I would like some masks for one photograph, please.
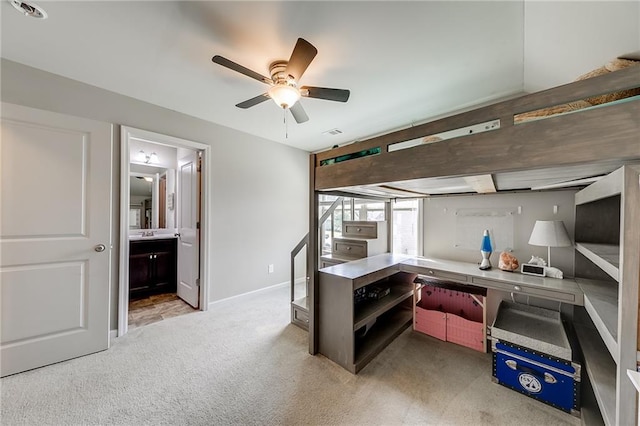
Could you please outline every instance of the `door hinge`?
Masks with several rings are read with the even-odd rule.
[[[196,229],[200,229],[200,222],[197,222],[196,225]]]
[[[200,280],[198,277],[195,282],[196,286],[200,287]]]

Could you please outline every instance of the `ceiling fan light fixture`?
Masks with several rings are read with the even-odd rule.
[[[291,108],[301,97],[300,91],[295,87],[290,85],[280,84],[271,87],[268,92],[270,98],[273,99],[276,104],[282,108],[285,109]]]

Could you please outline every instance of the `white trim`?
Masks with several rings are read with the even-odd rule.
[[[109,341],[110,345],[113,344],[114,340],[118,337],[118,330],[116,329],[114,329],[109,331]]]
[[[120,255],[119,264],[119,275],[118,286],[119,290],[118,303],[118,337],[126,334],[128,327],[128,296],[129,286],[128,282],[129,272],[129,215],[128,211],[130,206],[129,180],[130,166],[129,145],[128,140],[129,134],[129,130],[126,126],[121,126],[120,155],[121,159],[120,166],[120,231],[119,253]]]
[[[260,293],[288,286],[291,284],[288,280],[284,282],[280,283],[274,285],[251,291],[237,295],[222,299],[211,302],[208,303],[210,308],[216,305],[227,302],[237,299],[246,297],[254,295]],[[307,278],[296,278],[296,283],[300,282],[304,282]]]
[[[212,199],[212,186],[210,182],[211,172],[212,150],[210,145],[160,134],[127,126],[121,126],[120,201],[120,250],[119,273],[118,322],[118,337],[126,334],[128,327],[128,301],[129,285],[128,281],[129,273],[129,231],[128,227],[130,199],[129,194],[129,175],[130,171],[129,140],[136,139],[158,144],[197,150],[202,152],[202,185],[201,189],[202,197],[202,209],[200,223],[201,248],[200,253],[200,287],[199,302],[200,310],[206,311],[209,307],[209,290],[210,285],[209,244],[212,239],[210,234],[213,226],[209,223]]]

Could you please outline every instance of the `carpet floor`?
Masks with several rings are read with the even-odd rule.
[[[109,350],[1,379],[1,425],[368,425],[578,425],[579,419],[491,382],[491,356],[407,330],[394,341],[357,375],[353,375],[322,356],[309,356],[306,332],[289,323],[289,288],[278,288],[216,304],[210,310],[168,319],[133,330],[113,342]]]

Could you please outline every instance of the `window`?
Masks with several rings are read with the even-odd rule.
[[[345,197],[340,197],[325,195],[319,195],[319,215],[322,216],[337,200],[341,199],[335,209],[321,225],[322,245],[321,255],[331,254],[333,239],[342,237],[342,225],[344,220],[367,221],[386,221],[386,203],[382,201]],[[418,255],[422,253],[419,249],[420,233],[421,228],[419,224],[420,217],[419,212],[420,201],[416,199],[407,200],[403,199],[390,202],[393,216],[393,252],[399,254]]]
[[[414,255],[419,255],[418,249],[420,228],[419,223],[419,200],[415,199],[411,200],[403,200],[392,201],[393,227],[392,233],[393,237],[393,253],[400,254]]]
[[[359,199],[355,199],[354,212],[354,220],[365,221],[385,221],[385,202]]]

